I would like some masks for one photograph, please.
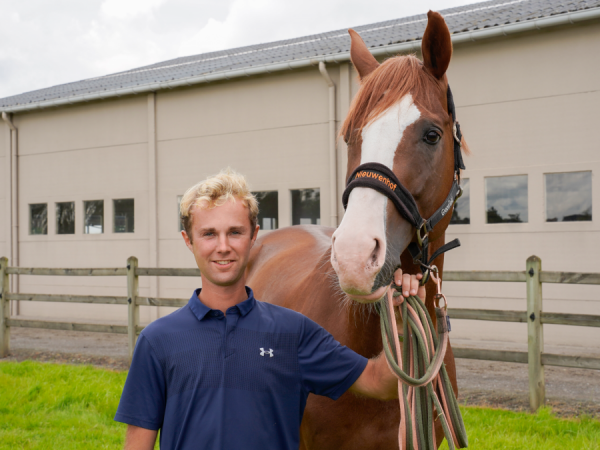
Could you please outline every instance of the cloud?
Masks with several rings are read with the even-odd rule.
[[[42,88],[130,69],[182,56],[297,37],[423,13],[430,9],[442,9],[472,2],[472,0],[427,0],[419,2],[403,2],[396,0],[327,0],[218,0],[56,0],[49,2],[42,0],[13,1],[0,0],[4,19],[0,34],[0,98]]]
[[[151,14],[153,10],[157,9],[162,4],[167,0],[105,0],[100,7],[101,13],[107,17],[107,18],[126,19],[142,15],[147,15]]]

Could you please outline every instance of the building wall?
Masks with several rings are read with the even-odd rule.
[[[279,227],[291,225],[291,189],[319,187],[321,194],[321,216],[323,225],[329,221],[328,91],[317,67],[155,93],[153,108],[145,95],[15,115],[20,138],[20,253],[22,266],[79,267],[124,266],[128,256],[137,255],[141,267],[152,266],[151,247],[156,245],[160,267],[194,267],[194,259],[181,240],[177,216],[177,198],[195,183],[227,166],[246,174],[253,191],[277,190],[279,195]],[[456,46],[448,76],[457,102],[457,114],[473,154],[465,159],[471,187],[471,224],[449,226],[448,239],[459,237],[464,245],[446,256],[446,270],[524,270],[525,259],[533,253],[541,257],[546,270],[600,272],[600,261],[593,252],[599,245],[599,222],[545,223],[543,173],[593,170],[593,211],[600,212],[599,157],[592,134],[598,111],[598,60],[596,49],[600,40],[600,23],[590,23]],[[521,224],[485,224],[485,176],[527,174],[529,222]],[[444,286],[452,307],[522,310],[526,307],[524,284],[448,283]],[[125,295],[125,278],[61,278],[21,276],[21,292]],[[122,322],[126,319],[126,307],[98,305],[37,304],[21,302],[21,315],[52,318]],[[453,341],[464,344],[484,340],[526,343],[526,325],[470,321],[454,321]],[[597,287],[544,285],[545,311],[598,313]],[[357,90],[356,75],[349,64],[327,65],[337,88],[336,114],[339,127]],[[194,278],[140,279],[140,295],[187,298],[200,281]],[[595,329],[546,326],[546,343],[579,346],[600,337]],[[112,234],[112,200],[116,198],[135,198],[135,234]],[[105,234],[83,235],[83,200],[105,200]],[[76,234],[67,236],[55,234],[54,202],[76,201]],[[47,202],[49,206],[48,236],[30,236],[27,232],[29,203]],[[159,222],[155,236],[151,226],[152,181],[150,171],[153,144],[156,149],[156,209]],[[345,144],[338,142],[338,200],[341,196],[346,174]],[[173,309],[143,307],[141,321],[147,322]],[[0,127],[0,171],[7,151],[7,126]],[[6,221],[0,221],[0,251],[7,233],[2,231]],[[0,188],[0,209],[4,198],[4,184]],[[337,204],[340,221],[344,210]],[[154,120],[156,135],[149,125]]]
[[[15,124],[19,130],[19,180],[20,266],[29,267],[124,267],[129,256],[136,255],[142,263],[147,259],[147,221],[142,218],[147,215],[147,137],[146,100],[142,96],[115,101],[86,104],[66,108],[46,110],[15,116]],[[113,278],[20,276],[20,291],[31,293],[67,293],[85,295],[125,295],[125,277]],[[96,320],[123,319],[127,309],[123,306],[20,302],[20,314],[27,316],[40,316],[57,319],[78,317]],[[133,198],[135,206],[135,232],[131,234],[116,234],[112,232],[112,199]],[[83,234],[83,204],[84,200],[104,200],[104,234]],[[75,235],[56,235],[55,202],[75,201]],[[29,206],[33,203],[48,203],[48,235],[29,235]],[[142,279],[140,292],[145,292],[148,282]]]
[[[541,258],[543,270],[555,271],[600,272],[600,260],[595,253],[600,246],[600,186],[598,179],[600,164],[598,145],[590,136],[600,113],[600,80],[596,75],[600,67],[600,61],[595,50],[600,42],[600,24],[594,23],[575,27],[567,27],[460,46],[455,50],[449,77],[457,104],[457,115],[473,154],[465,159],[467,169],[462,176],[470,179],[471,201],[471,225],[450,225],[447,238],[461,238],[462,247],[446,254],[446,270],[525,270],[525,259],[534,254]],[[546,223],[544,173],[590,171],[592,176],[593,221]],[[528,223],[486,224],[485,177],[523,174],[528,176]],[[525,310],[525,285],[509,283],[447,283],[446,288],[454,307]],[[592,286],[565,286],[544,284],[544,311],[598,314],[600,308],[599,288]],[[526,325],[489,322],[456,321],[452,338],[477,341],[499,339],[527,343]],[[546,345],[583,345],[600,339],[600,330],[580,327],[545,326]]]

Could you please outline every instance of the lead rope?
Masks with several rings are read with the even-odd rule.
[[[436,301],[437,334],[430,316],[423,302],[418,296],[402,297],[400,293],[390,289],[379,305],[383,345],[388,365],[398,379],[398,385],[400,412],[400,421],[398,438],[400,450],[437,450],[435,434],[434,408],[437,413],[436,420],[440,420],[450,450],[467,447],[468,443],[462,416],[443,361],[447,349],[449,326],[446,297],[441,293],[441,278],[435,275],[437,269],[434,265],[431,275],[437,286]],[[402,321],[403,329],[400,336],[397,329],[396,314]],[[396,311],[393,304],[393,297],[401,296],[401,303]],[[439,305],[440,299],[444,301],[443,307]]]

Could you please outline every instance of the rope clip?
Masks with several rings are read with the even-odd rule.
[[[437,308],[443,307],[444,311],[447,311],[448,302],[445,296],[441,291],[441,277],[438,275],[440,270],[434,265],[431,266],[430,275],[432,279],[436,284],[437,291],[434,297],[434,302],[435,300]],[[443,306],[440,306],[440,300],[443,300]]]

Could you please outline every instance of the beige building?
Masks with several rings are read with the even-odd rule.
[[[123,267],[130,255],[138,256],[140,267],[194,267],[194,259],[181,240],[178,218],[178,199],[190,185],[228,166],[245,174],[254,191],[263,193],[261,224],[266,230],[305,222],[336,226],[343,215],[341,199],[346,170],[345,146],[334,137],[357,89],[356,74],[349,62],[349,39],[344,30],[320,35],[177,59],[117,74],[0,99],[4,122],[0,129],[0,212],[0,254],[10,257],[11,264],[29,267]],[[600,209],[600,158],[594,132],[600,112],[600,1],[578,1],[568,11],[558,0],[495,1],[442,11],[453,34],[454,54],[448,75],[457,105],[457,115],[473,154],[465,159],[466,195],[459,201],[457,218],[448,231],[448,238],[460,237],[463,246],[446,255],[446,270],[523,270],[527,256],[540,255],[545,270],[600,272],[600,223],[595,215]],[[400,53],[418,52],[426,16],[416,16],[356,28],[379,59]],[[449,283],[444,285],[452,307],[525,310],[524,284]],[[126,321],[125,306],[21,302],[11,306],[14,315],[55,320],[68,319],[117,323]],[[125,295],[125,278],[78,278],[21,276],[12,285],[18,292]],[[453,324],[453,342],[495,345],[495,341],[526,344],[526,325],[456,320]],[[600,297],[597,287],[544,285],[544,310],[600,315]],[[141,277],[140,296],[188,298],[200,279]],[[546,325],[546,346],[581,347],[600,339],[597,329]],[[146,323],[170,312],[170,308],[142,307],[141,320]]]

